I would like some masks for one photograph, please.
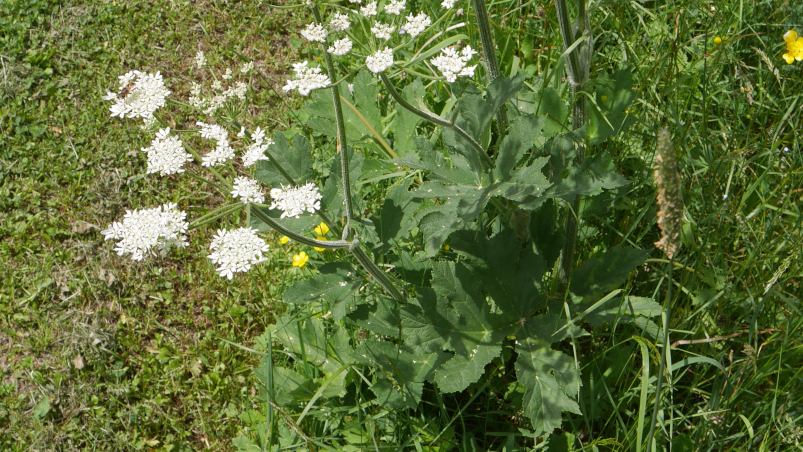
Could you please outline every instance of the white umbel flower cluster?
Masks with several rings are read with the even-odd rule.
[[[347,37],[342,39],[335,41],[332,46],[329,47],[327,51],[337,56],[342,56],[347,54],[351,50],[353,45],[351,41]]]
[[[360,8],[361,13],[366,17],[376,16],[377,14],[377,2],[375,1],[370,3],[369,3],[365,6]]]
[[[291,91],[297,89],[300,94],[306,96],[312,90],[325,87],[331,84],[329,77],[321,73],[320,67],[308,67],[308,61],[301,63],[295,63],[293,66],[295,73],[295,80],[288,80],[287,83],[283,88],[284,91]]]
[[[148,124],[154,120],[153,113],[165,105],[165,99],[171,92],[166,89],[161,73],[149,74],[138,71],[131,71],[119,77],[120,85],[117,94],[109,92],[102,99],[115,102],[110,108],[112,117],[129,118],[142,117]]]
[[[246,148],[242,156],[243,166],[245,167],[249,167],[261,160],[270,160],[264,153],[270,145],[274,144],[273,140],[269,138],[265,138],[265,131],[258,127],[251,135],[252,144]],[[244,137],[244,126],[241,132],[242,136],[238,133],[238,137]]]
[[[228,139],[228,132],[222,127],[218,125],[207,124],[199,121],[195,124],[201,127],[200,134],[203,138],[216,141],[216,148],[202,157],[202,166],[211,167],[230,160],[235,157],[234,151],[230,145]]]
[[[244,62],[240,69],[240,73],[247,74],[253,70],[254,70],[254,61]]]
[[[448,82],[452,83],[456,81],[457,76],[462,76],[473,77],[474,72],[476,65],[467,67],[466,64],[477,52],[467,45],[459,54],[454,48],[444,48],[439,56],[429,61],[440,70]]]
[[[450,9],[456,4],[457,0],[444,0],[441,4],[442,7],[448,9]]]
[[[251,203],[263,203],[265,199],[265,196],[261,189],[258,181],[246,177],[240,176],[235,179],[231,193],[235,198],[239,198],[241,202],[246,204]]]
[[[384,50],[379,50],[373,55],[366,57],[366,65],[370,71],[376,74],[384,71],[393,65],[393,50],[386,46]]]
[[[387,13],[393,15],[399,15],[405,6],[406,0],[392,0],[385,6],[384,11]]]
[[[206,66],[207,62],[204,52],[199,50],[196,54],[195,59],[195,63],[196,65],[199,69],[205,66]]]
[[[250,228],[239,228],[231,231],[223,229],[218,230],[212,241],[210,248],[212,253],[207,257],[217,266],[216,270],[221,276],[231,280],[235,272],[246,272],[256,265],[266,260],[263,254],[269,251],[269,245],[257,235],[257,230]]]
[[[403,29],[412,37],[416,37],[431,25],[431,20],[425,13],[421,13],[416,16],[411,15],[413,14],[408,15],[406,24]]]
[[[335,12],[332,17],[329,24],[330,29],[334,32],[344,31],[350,27],[350,23],[348,15]]]
[[[371,27],[371,31],[377,38],[387,40],[391,38],[392,32],[396,29],[393,26],[379,22],[378,22],[373,26]]]
[[[158,130],[155,139],[151,142],[151,146],[140,150],[147,153],[147,174],[158,173],[162,176],[184,172],[183,164],[192,160],[192,155],[187,152],[184,148],[181,140],[174,136],[169,136],[170,128]]]
[[[308,40],[318,42],[324,43],[328,34],[326,30],[321,24],[312,23],[307,25],[306,29],[300,32],[301,35]]]
[[[292,217],[299,218],[299,216],[305,212],[313,213],[320,208],[320,201],[322,197],[318,190],[318,187],[312,183],[305,184],[307,185],[295,187],[282,185],[281,189],[275,188],[270,191],[270,196],[273,201],[269,209],[278,209],[283,211],[280,218]]]
[[[102,232],[106,240],[119,240],[115,249],[119,257],[129,253],[134,261],[142,260],[146,256],[154,254],[154,249],[158,249],[160,255],[164,257],[172,247],[182,248],[188,245],[185,234],[189,225],[186,221],[186,212],[176,210],[176,204],[170,203],[155,208],[142,210],[127,211],[122,222],[115,222]]]

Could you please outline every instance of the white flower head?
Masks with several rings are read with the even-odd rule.
[[[377,51],[374,55],[368,56],[366,59],[366,65],[370,71],[376,74],[384,71],[393,65],[393,50],[386,46],[384,50]]]
[[[232,79],[233,77],[233,72],[231,68],[227,68],[225,72],[222,76],[223,79],[228,80]]]
[[[102,99],[115,102],[110,108],[112,118],[117,116],[121,118],[126,117],[130,118],[141,117],[147,122],[152,121],[154,112],[165,105],[165,99],[171,92],[166,88],[160,73],[150,74],[138,71],[131,71],[119,77],[120,83],[117,96],[110,92]]]
[[[300,32],[301,35],[308,40],[318,42],[324,43],[328,33],[322,25],[314,23],[311,23],[307,25],[306,29]]]
[[[429,61],[440,70],[448,82],[452,83],[456,81],[457,76],[462,76],[473,77],[474,71],[477,65],[471,66],[466,66],[467,63],[477,52],[467,45],[459,54],[454,48],[449,47],[442,49],[441,55]]]
[[[450,9],[456,4],[457,0],[445,0],[443,1],[442,1],[441,5],[443,8]]]
[[[257,235],[258,230],[250,228],[240,228],[233,230],[219,229],[210,244],[211,254],[207,257],[217,266],[216,270],[221,276],[231,280],[235,272],[247,272],[253,266],[265,261],[263,254],[269,252],[269,245]]]
[[[361,13],[366,17],[376,16],[377,14],[377,2],[375,1],[370,3],[369,3],[365,6],[360,8]]]
[[[342,56],[347,54],[351,50],[353,45],[351,41],[347,37],[342,39],[341,39],[334,42],[333,45],[328,48],[327,52],[331,53],[337,56]]]
[[[268,147],[274,143],[272,139],[268,138],[263,142],[255,143],[247,147],[242,156],[243,166],[245,167],[249,167],[261,160],[270,160],[264,154]]]
[[[330,29],[334,32],[344,31],[350,27],[350,23],[348,15],[335,12],[332,17],[329,24]]]
[[[156,134],[156,138],[151,142],[151,146],[147,148],[142,148],[142,151],[147,153],[147,174],[158,173],[162,176],[184,172],[183,164],[192,160],[192,155],[187,152],[184,148],[181,140],[174,136],[169,136],[170,128],[162,129]]]
[[[199,69],[205,66],[206,66],[207,62],[204,52],[199,50],[196,54],[195,59],[195,63],[196,65]]]
[[[389,24],[385,24],[380,22],[376,22],[374,26],[371,27],[371,31],[377,38],[386,40],[390,39],[395,28]]]
[[[360,5],[362,0],[349,0],[350,3],[355,4],[355,3]]]
[[[254,64],[253,60],[245,63],[244,62],[240,69],[240,72],[244,74],[248,74],[250,72],[254,69]]]
[[[265,199],[265,196],[261,189],[258,181],[245,177],[240,176],[235,179],[231,193],[235,198],[239,198],[242,203],[263,203]]]
[[[412,37],[416,37],[431,25],[431,20],[425,13],[421,13],[416,16],[411,15],[413,14],[408,15],[406,24],[403,29]]]
[[[329,77],[321,73],[320,67],[308,67],[308,62],[298,63],[293,64],[296,79],[287,81],[287,83],[283,88],[284,91],[298,90],[299,94],[306,96],[312,90],[325,87],[331,84]]]
[[[264,141],[265,137],[265,131],[258,126],[255,130],[251,135],[251,140],[256,144],[260,144]],[[272,145],[272,142],[270,139],[271,143]]]
[[[392,0],[385,6],[384,11],[387,13],[393,15],[399,15],[405,7],[406,0]]]
[[[230,160],[235,157],[234,151],[231,147],[228,140],[228,132],[222,127],[218,125],[206,124],[202,122],[198,122],[195,124],[201,127],[200,134],[202,138],[217,141],[215,149],[202,157],[202,166],[210,167]]]
[[[189,225],[186,221],[186,212],[176,210],[176,204],[169,203],[159,207],[141,210],[127,211],[122,222],[115,222],[102,232],[106,240],[118,240],[115,250],[119,256],[130,254],[132,259],[136,261],[142,260],[147,256],[155,254],[153,249],[158,249],[160,255],[165,256],[172,247],[182,248],[188,245],[185,234]]]
[[[238,132],[236,136],[241,139],[245,137],[246,130],[244,126],[241,126],[241,128],[239,132]]]
[[[305,212],[313,213],[320,208],[320,201],[322,196],[319,192],[318,187],[312,183],[305,184],[307,185],[295,187],[282,185],[281,189],[275,188],[270,191],[270,195],[273,201],[269,208],[282,210],[281,218],[292,217],[299,218],[299,216]]]

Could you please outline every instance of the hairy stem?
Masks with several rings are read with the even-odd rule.
[[[474,7],[478,30],[480,38],[489,84],[500,75],[497,58],[495,52],[495,45],[490,25],[489,13],[487,9],[485,0],[473,0],[472,2]],[[505,109],[503,105],[496,113],[497,125],[500,136],[504,135],[508,127],[508,121]]]
[[[343,240],[350,239],[352,235],[351,226],[351,221],[353,217],[353,209],[352,202],[346,134],[338,85],[334,84],[331,87],[332,98],[337,126],[337,151],[340,155],[341,169],[341,178],[345,204],[346,218],[346,223],[342,235]],[[325,45],[322,46],[323,52],[328,75],[330,79],[335,79],[335,71],[331,55],[326,49]],[[313,13],[317,22],[322,23],[320,11],[316,3],[312,7]]]
[[[267,211],[269,207],[263,204],[253,204],[251,210],[254,216],[267,224],[272,228],[287,236],[293,240],[306,245],[322,248],[337,249],[349,248],[352,242],[343,240],[333,241],[323,241],[309,238],[299,234],[285,227],[268,215]]]
[[[479,143],[464,130],[452,122],[430,113],[418,109],[402,98],[391,82],[384,73],[380,73],[381,77],[384,84],[393,98],[403,107],[414,114],[432,123],[454,131],[456,133],[468,141],[479,155],[484,163],[489,167],[493,167],[493,162]]]

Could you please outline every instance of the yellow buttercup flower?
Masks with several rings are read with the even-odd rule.
[[[722,38],[718,36],[715,36],[713,40],[714,44],[718,45],[722,43]]]
[[[284,245],[288,243],[290,241],[289,237],[285,236],[283,236],[279,239],[280,243],[280,244]]]
[[[319,252],[321,252],[325,250],[325,248],[319,247],[313,247],[313,249]],[[317,240],[322,241],[328,241],[327,238],[326,238],[322,236],[318,236],[317,239]],[[317,230],[319,228],[316,228],[316,232]]]
[[[294,267],[298,267],[300,268],[304,266],[307,262],[309,258],[305,252],[301,251],[300,253],[293,256],[292,259],[292,264]]]
[[[783,54],[782,56],[788,64],[792,64],[795,61],[799,61],[803,60],[803,37],[798,37],[797,33],[793,30],[788,30],[783,36],[784,41],[786,41],[786,47],[787,53]]]
[[[329,231],[329,227],[323,222],[322,221],[319,225],[314,228],[315,233],[320,236],[326,235]]]

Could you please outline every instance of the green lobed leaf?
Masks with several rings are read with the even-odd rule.
[[[541,135],[545,120],[544,118],[533,115],[521,115],[511,124],[507,134],[500,143],[494,171],[497,180],[502,181],[506,181],[510,179],[512,171],[518,162],[523,158],[525,154],[535,143],[536,138]]]
[[[258,162],[255,178],[266,185],[274,187],[281,185],[302,185],[314,181],[313,176],[311,148],[310,144],[306,137],[299,135],[294,136],[291,144],[283,134],[277,131],[273,135],[274,143],[268,148],[273,160]],[[292,179],[292,183],[283,176],[276,167],[276,163],[280,165]]]
[[[601,257],[584,261],[573,273],[570,289],[573,294],[582,297],[586,297],[603,292],[607,292],[614,289],[627,279],[631,272],[644,262],[649,255],[649,251],[623,247],[616,247],[608,250]]]
[[[337,263],[327,263],[317,268],[321,274],[317,276],[297,282],[286,290],[283,297],[283,302],[295,304],[306,304],[318,301],[322,303],[331,310],[333,318],[339,321],[349,312],[355,308],[362,298],[353,296],[363,283],[362,279],[357,277],[356,271],[350,264],[343,262]]]
[[[410,152],[414,152],[417,148],[414,140],[416,132],[417,125],[421,122],[421,118],[404,108],[397,105],[396,110],[396,117],[394,127],[394,140],[393,147],[398,156],[404,156]],[[412,104],[415,104],[415,99],[424,97],[425,93],[425,89],[420,79],[416,78],[413,83],[409,84],[402,90],[401,94],[404,99]]]

